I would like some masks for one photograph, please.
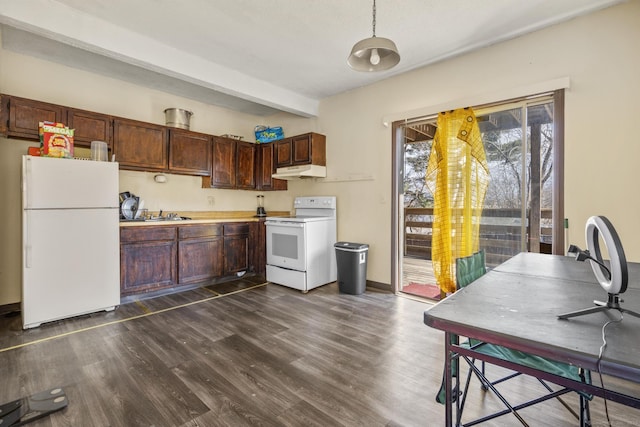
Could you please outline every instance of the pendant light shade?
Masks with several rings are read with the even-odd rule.
[[[381,37],[376,37],[375,33],[376,21],[376,4],[373,0],[373,36],[358,42],[353,46],[348,62],[351,68],[357,71],[381,71],[389,69],[398,64],[400,60],[400,56],[397,48],[395,44],[392,40]]]

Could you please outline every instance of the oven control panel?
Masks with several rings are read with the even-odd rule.
[[[317,208],[332,209],[336,209],[336,196],[318,196],[316,197],[296,197],[294,201],[294,209],[303,208]]]

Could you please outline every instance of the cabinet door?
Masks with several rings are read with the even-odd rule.
[[[292,142],[291,138],[290,138],[275,142],[275,158],[276,168],[281,167],[291,166],[293,162],[292,151]]]
[[[66,124],[67,116],[65,108],[61,106],[32,100],[9,96],[8,108],[9,112],[8,136],[25,139],[39,141],[39,122],[43,121],[60,122]]]
[[[236,184],[236,175],[235,171],[236,159],[236,141],[231,139],[219,137],[213,137],[213,142],[212,146],[213,152],[212,167],[211,182],[211,186],[215,188],[235,188]]]
[[[224,225],[224,274],[229,274],[241,271],[250,271],[250,251],[249,240],[251,227],[249,223],[230,223]]]
[[[326,166],[326,138],[324,135],[313,133],[307,133],[309,134],[300,135],[292,138],[292,165],[310,164]]]
[[[113,137],[114,145],[114,154],[122,169],[126,169],[152,171],[166,171],[168,165],[167,152],[168,154],[167,135],[166,127],[153,124],[118,118],[114,120],[114,133]]]
[[[276,142],[276,167],[283,167],[295,165],[311,164],[323,166],[326,166],[326,136],[314,133],[308,133]]]
[[[256,185],[255,180],[255,144],[239,141],[236,142],[236,154],[237,158],[236,163],[236,188],[241,189],[255,189]]]
[[[301,164],[310,164],[311,162],[312,147],[311,144],[311,136],[308,134],[292,138],[292,164],[296,165]]]
[[[249,242],[248,244],[249,236],[247,235],[234,236],[224,237],[224,273],[227,274],[243,271],[249,271]]]
[[[176,282],[176,261],[177,247],[175,241],[153,241],[121,245],[121,296],[143,293],[173,286]]]
[[[121,296],[144,293],[174,286],[177,282],[176,258],[177,256],[176,227],[128,227],[120,229],[120,242]]]
[[[174,129],[169,129],[169,171],[180,174],[207,176],[211,175],[211,139],[208,135]]]
[[[90,147],[91,141],[97,140],[107,142],[110,149],[112,149],[113,121],[112,116],[76,109],[68,109],[67,127],[75,129],[74,136],[74,145],[81,147]]]
[[[258,144],[257,147],[258,152],[256,166],[256,189],[268,191],[271,190],[287,190],[287,180],[273,179],[272,174],[276,171],[274,154],[275,148],[275,143],[267,143],[265,144]]]
[[[180,284],[185,284],[201,282],[222,276],[223,272],[223,242],[222,237],[212,237],[214,238],[185,240],[179,241],[178,252],[178,278]]]

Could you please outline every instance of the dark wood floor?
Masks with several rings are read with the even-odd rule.
[[[0,317],[0,404],[56,386],[63,387],[70,401],[66,409],[29,425],[38,426],[437,426],[444,425],[444,408],[433,400],[442,376],[443,334],[424,325],[421,317],[428,304],[373,290],[358,296],[340,294],[333,283],[305,294],[251,277],[232,282],[127,304],[110,313],[102,313],[48,324],[34,330],[22,331],[19,315]],[[522,411],[532,426],[572,426],[577,424],[557,402],[552,402]],[[469,411],[474,414],[500,406],[494,397],[475,387],[469,395]],[[609,404],[613,426],[637,426],[640,411]],[[523,377],[509,384],[509,393],[529,395],[534,384],[532,379]],[[594,425],[605,425],[601,399],[591,402]],[[496,426],[521,425],[510,415],[485,425]]]

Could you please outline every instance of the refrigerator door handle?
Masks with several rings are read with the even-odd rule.
[[[29,157],[24,157],[24,165],[22,179],[22,192],[23,198],[22,202],[23,204],[22,208],[25,209],[31,206],[28,199],[29,198],[29,194],[26,190],[31,187],[31,162]]]
[[[31,268],[32,260],[32,251],[30,231],[31,230],[30,221],[31,216],[29,211],[25,211],[25,217],[24,215],[25,220],[24,237],[25,242],[24,243],[24,258],[25,268]]]

